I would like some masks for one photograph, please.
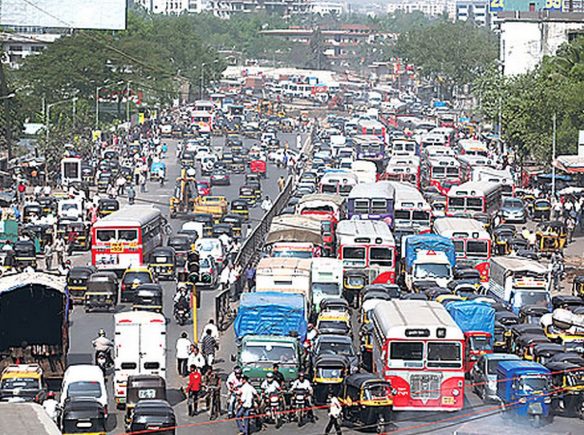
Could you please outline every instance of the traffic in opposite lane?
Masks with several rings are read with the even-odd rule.
[[[362,110],[332,112],[321,107],[314,117],[300,111],[269,113],[236,94],[239,104],[203,101],[164,111],[154,118],[99,143],[90,156],[72,150],[63,160],[62,191],[26,186],[5,219],[4,276],[0,278],[0,304],[4,333],[1,397],[41,403],[64,433],[267,433],[445,432],[511,427],[517,432],[543,433],[575,431],[584,416],[584,301],[577,276],[567,282],[563,252],[578,243],[573,234],[582,199],[574,190],[559,197],[567,205],[558,210],[545,179],[523,183],[516,167],[479,125],[445,124],[444,111],[428,106],[417,118],[424,127],[414,129],[384,115],[364,92],[358,101]]]

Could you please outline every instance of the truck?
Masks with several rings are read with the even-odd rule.
[[[507,305],[515,314],[519,314],[522,307],[529,305],[533,305],[547,307],[550,312],[552,308],[550,290],[551,284],[550,269],[536,261],[527,258],[514,256],[499,256],[491,258],[490,279],[488,293]]]
[[[469,373],[480,356],[487,353],[493,353],[493,343],[495,319],[495,310],[489,303],[469,300],[467,301],[454,301],[444,305],[447,311],[463,332],[465,337],[465,352],[464,361],[465,373]]]
[[[322,300],[329,298],[338,298],[342,297],[343,289],[343,265],[342,260],[326,257],[317,257],[312,260],[312,303],[317,314],[320,310],[320,304]]]
[[[307,306],[304,295],[292,293],[266,292],[256,292],[242,294],[237,316],[234,323],[234,329],[238,346],[238,354],[231,357],[242,367],[243,373],[248,376],[252,385],[259,388],[267,372],[272,369],[274,363],[278,363],[281,371],[288,382],[296,379],[299,370],[304,367],[303,350],[302,344],[306,338],[307,330]]]
[[[312,300],[311,285],[311,259],[285,258],[263,258],[259,262],[256,268],[256,292],[271,292],[294,293],[303,295],[307,304],[310,304]]]
[[[126,402],[127,380],[130,375],[146,374],[156,375],[166,379],[166,319],[162,314],[142,311],[135,311],[114,314],[115,335],[114,340],[114,396],[117,407],[123,407]]]
[[[0,346],[0,371],[12,364],[25,363],[38,365],[42,371],[45,379],[58,381],[62,379],[67,363],[66,359],[69,345],[69,308],[70,302],[65,287],[65,277],[57,276],[40,272],[24,273],[0,277]]]
[[[415,291],[415,285],[421,281],[434,281],[438,286],[445,287],[453,278],[453,269],[456,264],[455,248],[451,239],[435,234],[425,233],[427,234],[413,235],[404,237],[401,244],[403,266],[406,287],[411,291]]]

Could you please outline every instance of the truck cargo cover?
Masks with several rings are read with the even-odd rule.
[[[421,250],[436,251],[446,252],[445,253],[451,265],[455,267],[456,261],[455,252],[455,248],[452,240],[446,237],[435,234],[426,233],[426,234],[408,236],[405,241],[406,245],[406,265],[410,268],[416,258],[417,252]]]
[[[469,332],[473,331],[478,332],[489,332],[493,338],[494,336],[495,310],[488,303],[471,301],[456,301],[446,304],[445,308],[463,332]]]

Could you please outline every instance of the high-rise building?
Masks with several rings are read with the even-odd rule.
[[[207,0],[134,0],[135,3],[145,8],[149,12],[159,14],[178,14],[186,12],[193,13],[199,13],[203,11],[207,4]]]
[[[241,13],[250,13],[258,11],[264,11],[284,16],[299,14],[306,14],[310,13],[311,4],[311,0],[210,0],[209,5],[209,10],[215,15],[221,18],[228,19],[234,14]]]
[[[439,16],[446,13],[453,20],[455,16],[455,0],[392,0],[387,6],[387,13],[393,13],[400,11],[410,13],[418,11],[430,16]]]
[[[471,21],[481,26],[485,26],[489,24],[491,20],[490,21],[489,0],[458,0],[456,3],[456,21]]]

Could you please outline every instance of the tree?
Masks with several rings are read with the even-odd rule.
[[[310,57],[307,64],[309,68],[320,70],[325,69],[329,64],[328,60],[324,52],[325,50],[325,43],[320,27],[317,27],[312,33],[309,44]]]

